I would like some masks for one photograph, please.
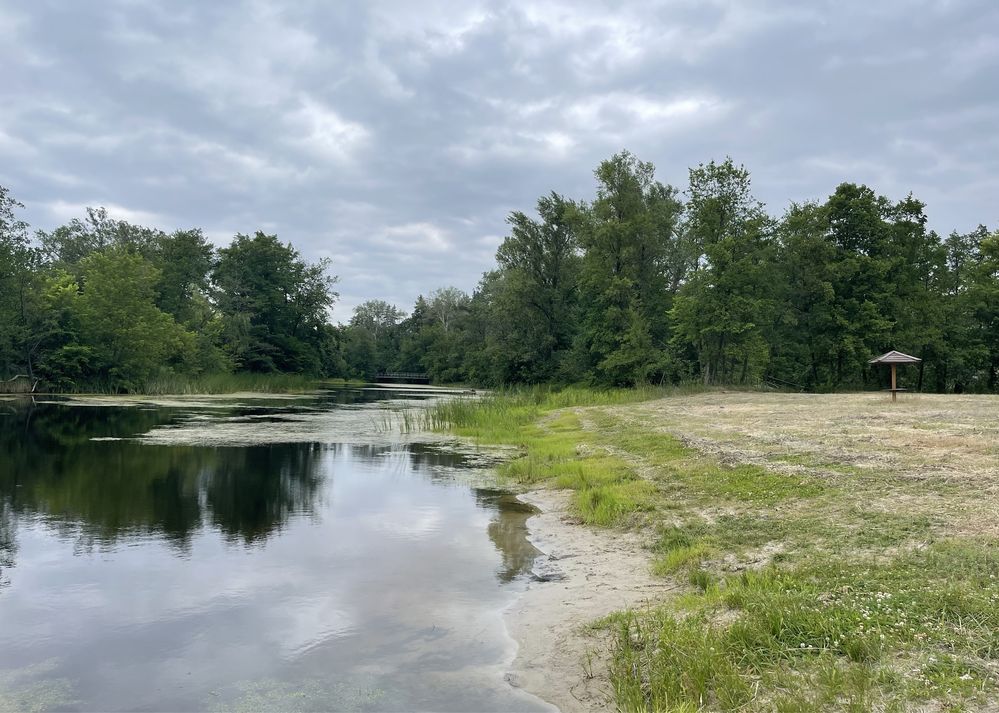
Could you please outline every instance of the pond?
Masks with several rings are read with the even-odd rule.
[[[372,389],[339,389],[302,397],[157,400],[0,400],[0,710],[550,710],[542,702],[508,685],[502,676],[515,650],[501,615],[524,587],[537,551],[526,540],[527,507],[490,483],[491,457],[446,438],[407,431],[402,413],[418,413],[428,396]]]

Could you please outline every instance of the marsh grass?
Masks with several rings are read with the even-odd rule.
[[[425,426],[430,430],[451,432],[487,443],[511,445],[521,445],[530,434],[524,430],[544,415],[560,409],[579,407],[619,405],[660,398],[675,391],[648,386],[632,389],[594,389],[583,387],[556,388],[544,386],[506,388],[480,397],[463,396],[440,401],[425,412]]]
[[[637,512],[651,511],[655,497],[655,487],[633,471],[624,459],[602,452],[587,452],[584,447],[586,439],[579,416],[567,409],[627,404],[664,396],[668,391],[651,387],[635,389],[599,390],[577,387],[554,389],[546,387],[529,387],[496,392],[480,398],[459,398],[443,400],[426,411],[425,424],[430,430],[448,431],[486,443],[516,446],[522,452],[520,456],[500,466],[499,476],[524,485],[547,483],[573,491],[573,506],[580,519],[587,524],[606,526],[622,523]]]
[[[422,409],[416,409],[408,407],[392,408],[379,409],[373,423],[374,429],[380,433],[397,433],[406,434],[413,433],[422,429],[424,423],[424,419],[421,413]]]

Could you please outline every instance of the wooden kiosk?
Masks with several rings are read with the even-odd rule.
[[[891,385],[889,390],[891,394],[891,400],[895,403],[897,396],[897,392],[906,390],[897,386],[897,377],[896,370],[898,364],[917,363],[921,362],[920,358],[914,357],[894,350],[869,361],[870,364],[886,364],[890,365],[891,373]]]

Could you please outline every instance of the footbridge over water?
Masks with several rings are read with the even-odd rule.
[[[429,374],[412,372],[384,372],[376,375],[375,380],[376,383],[397,383],[420,384],[430,384],[430,378]]]

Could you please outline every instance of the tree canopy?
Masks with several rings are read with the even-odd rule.
[[[333,325],[329,314],[337,296],[328,261],[307,262],[293,246],[263,232],[236,235],[229,245],[216,250],[197,228],[167,232],[116,220],[100,207],[49,232],[32,233],[19,215],[23,207],[0,186],[0,378],[26,373],[50,388],[136,390],[158,375],[232,371],[279,372],[370,379],[384,371],[427,372],[436,382],[485,384],[586,382],[605,386],[688,381],[730,384],[770,383],[810,390],[874,388],[885,376],[867,365],[870,356],[895,348],[922,358],[911,387],[940,391],[996,391],[999,383],[999,234],[983,227],[942,237],[927,228],[926,206],[911,194],[894,200],[865,185],[843,182],[824,200],[792,205],[775,217],[754,197],[750,172],[730,158],[694,166],[682,188],[660,182],[652,164],[623,151],[596,167],[594,197],[576,200],[552,192],[538,198],[533,212],[513,211],[495,261],[471,294],[446,285],[418,297],[410,312],[374,296],[357,307],[347,325]]]

